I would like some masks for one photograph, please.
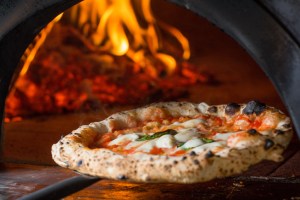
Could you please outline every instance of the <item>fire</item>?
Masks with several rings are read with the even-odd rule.
[[[20,116],[28,116],[34,114],[61,113],[77,110],[99,108],[99,102],[111,104],[134,104],[156,99],[158,95],[161,100],[178,96],[182,92],[170,88],[177,88],[198,82],[206,82],[208,78],[186,62],[190,57],[189,43],[186,37],[177,29],[166,23],[155,18],[152,12],[150,0],[137,1],[127,0],[86,0],[58,16],[44,28],[34,41],[28,48],[21,59],[22,67],[18,77],[15,81],[6,102],[6,121],[14,120],[20,120]],[[174,94],[166,94],[171,89]]]
[[[76,6],[69,11],[65,13],[65,17],[75,26],[78,28],[85,37],[86,42],[92,47],[94,51],[105,51],[117,56],[121,56],[125,55],[135,62],[140,64],[142,68],[152,64],[150,59],[149,54],[163,63],[166,67],[166,71],[170,74],[175,70],[176,65],[176,61],[170,53],[163,53],[166,49],[159,36],[160,32],[158,31],[161,29],[171,36],[177,39],[178,42],[182,48],[183,53],[182,58],[186,60],[190,58],[190,52],[188,40],[177,29],[162,22],[158,22],[154,17],[151,11],[151,0],[136,1],[135,8],[138,10],[135,12],[131,3],[131,0],[119,0],[107,1],[99,0],[97,1],[86,1]],[[138,22],[143,21],[143,26]]]
[[[62,15],[63,14],[59,14],[54,20],[48,24],[46,28],[38,35],[40,36],[35,39],[36,41],[35,43],[31,44],[33,46],[29,46],[26,50],[21,59],[22,60],[24,60],[24,63],[22,69],[20,73],[20,76],[24,76],[28,70],[29,67],[31,62],[32,62],[38,50],[44,42],[48,33],[49,32],[50,32],[53,27],[54,24],[61,19]]]

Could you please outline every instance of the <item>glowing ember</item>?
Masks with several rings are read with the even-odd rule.
[[[116,105],[143,104],[158,100],[168,100],[184,96],[186,91],[184,86],[207,81],[207,77],[199,72],[197,68],[185,61],[190,57],[190,53],[188,41],[177,29],[155,19],[150,11],[150,0],[136,1],[133,7],[130,0],[98,1],[94,0],[81,3],[59,16],[45,28],[31,46],[26,51],[23,58],[23,67],[11,91],[6,103],[6,121],[15,120],[40,114],[53,114],[84,110],[84,111],[97,109],[104,104]],[[167,38],[161,38],[162,34]]]

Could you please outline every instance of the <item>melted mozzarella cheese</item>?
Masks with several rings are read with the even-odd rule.
[[[143,144],[144,143],[146,142],[144,141],[134,141],[130,142],[130,143],[126,145],[124,149],[127,150],[138,147],[139,146]]]
[[[195,153],[199,153],[209,150],[214,151],[215,148],[223,146],[221,143],[217,142],[213,142],[211,143],[207,143],[200,146],[196,147],[191,151],[194,151]]]
[[[242,131],[237,131],[239,132],[234,132],[222,133],[218,133],[212,137],[214,138],[212,139],[219,141],[219,140],[223,141],[227,141],[230,136],[241,132]]]
[[[132,133],[130,134],[120,135],[115,139],[110,142],[109,143],[108,145],[110,146],[115,145],[119,145],[126,141],[133,141],[139,138],[139,137],[136,133]]]
[[[150,140],[146,142],[142,145],[137,148],[136,151],[140,151],[149,153],[156,145],[156,143],[157,139],[152,139],[154,140]]]
[[[156,142],[156,146],[159,148],[172,148],[174,146],[175,142],[175,140],[173,136],[168,134],[166,135],[164,135],[159,138],[158,139]]]
[[[174,136],[177,141],[182,142],[186,142],[192,138],[199,135],[199,132],[196,130],[198,129],[192,128],[188,129],[182,129],[177,131],[178,133]]]
[[[201,113],[205,113],[207,110],[209,106],[208,104],[202,102],[202,104],[201,102],[198,106],[198,110],[199,109]]]
[[[201,139],[197,138],[194,138],[190,140],[185,143],[185,144],[180,147],[180,148],[184,149],[193,148],[204,144],[204,143]]]
[[[233,140],[230,146],[234,146],[238,148],[245,145],[245,142],[242,142],[243,144],[234,137],[243,131],[223,133],[218,133],[214,135],[212,139],[216,142],[209,143],[205,143],[201,138],[201,132],[196,128],[199,123],[205,123],[205,120],[197,118],[198,119],[191,119],[184,122],[175,122],[165,127],[168,128],[176,128],[177,134],[173,136],[169,134],[164,135],[159,138],[149,140],[145,141],[136,141],[139,137],[139,135],[144,135],[140,133],[135,133],[120,135],[109,143],[109,146],[116,145],[120,145],[127,141],[131,142],[125,146],[124,150],[135,149],[135,152],[140,152],[149,153],[154,147],[161,148],[166,148],[170,149],[176,147],[176,143],[184,143],[181,147],[177,147],[175,151],[186,149],[192,149],[195,153],[199,153],[210,150],[212,151],[216,150],[218,152],[220,151],[220,147],[224,147],[229,139]],[[224,151],[221,155],[228,153]]]

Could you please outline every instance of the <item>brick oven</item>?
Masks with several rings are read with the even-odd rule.
[[[81,2],[77,0],[66,1],[62,0],[27,0],[21,1],[3,0],[0,4],[0,83],[1,158],[0,179],[0,198],[8,199],[17,198],[35,191],[22,199],[67,198],[171,198],[229,199],[250,198],[291,198],[300,195],[298,191],[300,173],[297,161],[300,155],[296,135],[300,133],[300,93],[298,89],[300,82],[300,21],[297,16],[300,10],[300,4],[296,1],[237,1],[197,0],[143,1],[119,1],[134,3],[132,8],[138,15],[136,24],[140,24],[140,31],[131,32],[132,25],[123,20],[128,17],[132,23],[133,17],[126,12],[122,17],[105,21],[108,25],[117,20],[122,21],[124,29],[120,29],[113,26],[97,32],[105,22],[98,26],[92,25],[92,21],[100,21],[111,14],[94,15],[94,10],[89,7],[72,7]],[[159,101],[179,101],[206,102],[210,104],[224,104],[232,102],[244,103],[256,99],[280,109],[289,114],[293,122],[296,136],[284,156],[286,160],[282,163],[262,162],[240,176],[198,184],[187,185],[169,184],[140,184],[106,180],[78,175],[55,166],[50,154],[51,145],[80,125],[103,119],[111,113]],[[99,0],[101,8],[114,1]],[[147,2],[151,6],[153,16],[144,9]],[[118,32],[128,36],[125,41],[120,36],[109,35]],[[122,12],[125,8],[116,6],[117,12]],[[80,189],[96,183],[85,190]],[[91,18],[81,16],[83,12]],[[136,44],[139,39],[145,42]]]

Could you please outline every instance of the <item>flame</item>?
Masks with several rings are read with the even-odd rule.
[[[138,16],[131,3],[131,0],[112,0],[110,1],[98,0],[92,1],[85,1],[77,5],[63,15],[67,19],[85,36],[86,41],[94,50],[103,52],[105,51],[117,56],[121,56],[125,55],[135,62],[139,63],[143,67],[149,67],[149,65],[154,65],[149,58],[149,53],[155,58],[161,61],[166,67],[166,71],[170,74],[175,70],[177,63],[175,58],[169,53],[165,53],[166,49],[163,44],[162,40],[159,36],[160,34],[159,29],[163,30],[177,40],[181,46],[183,53],[182,58],[186,60],[190,58],[190,52],[188,40],[185,37],[179,30],[165,23],[157,21],[151,11],[151,0],[135,1],[135,8],[140,11]],[[143,26],[140,21],[144,22]]]
[[[140,102],[152,96],[156,98],[160,93],[167,94],[168,88],[177,88],[200,81],[205,82],[206,77],[199,73],[191,66],[185,62],[190,56],[189,42],[185,36],[176,28],[155,18],[152,12],[150,0],[85,0],[58,16],[44,28],[27,49],[21,59],[22,68],[11,90],[6,102],[6,122],[22,120],[19,116],[29,116],[39,113],[59,113],[78,110],[86,106],[97,106],[99,101],[107,103],[126,104]],[[74,45],[76,51],[71,51],[70,46],[66,46],[69,55],[65,55],[62,41],[56,31],[55,26],[58,22],[58,26],[65,31],[61,37],[65,39],[71,30],[70,36],[79,40],[84,44],[84,50],[76,48],[82,48]],[[80,63],[74,58],[88,53],[97,57],[101,64],[110,66],[111,73],[106,74],[94,69],[94,63],[89,63],[83,56]],[[40,48],[45,44],[51,43],[52,40],[56,44],[62,44],[59,48],[53,50],[46,45],[47,49]],[[174,40],[176,44],[165,43],[163,35]],[[168,79],[160,78],[167,75],[172,75]],[[53,38],[47,36],[51,33],[55,33]],[[176,96],[182,92],[175,93],[169,96]],[[38,54],[40,49],[42,53]]]
[[[25,75],[38,50],[44,42],[48,34],[52,29],[55,23],[62,19],[63,15],[65,19],[80,31],[89,47],[95,51],[108,52],[116,56],[123,56],[125,55],[141,66],[153,68],[151,65],[156,65],[151,62],[148,55],[150,53],[155,58],[161,61],[166,67],[167,74],[171,74],[175,70],[177,63],[175,58],[171,54],[165,53],[166,49],[159,37],[159,27],[170,35],[177,39],[183,51],[182,58],[187,61],[190,57],[190,52],[189,43],[186,37],[177,29],[163,22],[158,22],[153,15],[151,9],[151,0],[135,1],[137,9],[141,9],[140,16],[134,11],[131,0],[87,0],[73,7],[68,11],[59,15],[43,29],[39,35],[32,44],[28,47],[23,56],[23,67],[19,76]],[[143,20],[146,25],[143,26],[138,22]],[[154,77],[157,75],[154,69],[152,69]]]
[[[38,50],[44,42],[48,34],[51,30],[56,22],[57,22],[61,19],[62,15],[61,13],[60,15],[59,15],[45,27],[35,39],[35,43],[34,41],[25,51],[21,59],[22,61],[23,59],[23,66],[20,72],[20,76],[24,76],[28,70],[31,63],[35,57],[36,54]]]

